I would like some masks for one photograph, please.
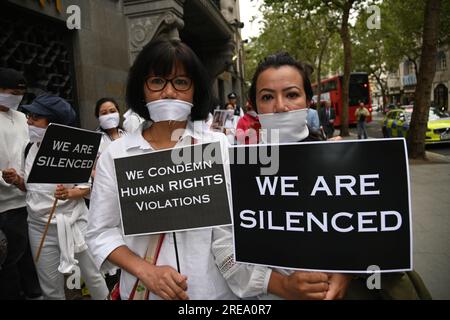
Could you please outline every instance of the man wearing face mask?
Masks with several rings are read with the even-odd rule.
[[[25,193],[19,190],[13,185],[6,183],[3,176],[3,171],[9,168],[14,168],[20,173],[24,159],[24,151],[28,141],[28,130],[27,121],[23,113],[16,111],[24,95],[26,87],[24,78],[18,71],[6,68],[0,68],[0,189],[0,228],[6,235],[8,242],[8,254],[0,272],[0,300],[7,299],[19,299],[21,290],[20,279],[19,263],[24,255],[28,245],[27,214],[25,200]]]

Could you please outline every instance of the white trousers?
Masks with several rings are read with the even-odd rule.
[[[36,266],[38,276],[44,299],[55,300],[65,300],[65,290],[64,275],[57,270],[60,262],[60,251],[58,241],[57,227],[56,224],[50,224],[45,241],[41,251],[39,260]],[[81,272],[81,276],[85,282],[89,290],[92,299],[97,300],[103,300],[108,296],[109,292],[103,277],[95,265],[88,248],[86,251],[74,254]],[[29,223],[29,236],[32,253],[34,258],[38,250],[45,226]]]

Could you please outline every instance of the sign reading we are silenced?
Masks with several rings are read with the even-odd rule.
[[[404,139],[389,140],[306,143],[279,145],[279,169],[276,175],[261,175],[262,163],[235,164],[231,166],[233,198],[233,218],[236,261],[241,262],[296,269],[347,272],[367,272],[368,266],[377,265],[382,272],[408,270],[412,269],[411,221],[408,170]],[[269,145],[234,147],[233,153],[264,154],[257,148],[270,148]]]
[[[100,143],[102,133],[51,123],[46,130],[44,137],[40,145],[27,181],[29,183],[80,183],[89,181],[95,161]]]

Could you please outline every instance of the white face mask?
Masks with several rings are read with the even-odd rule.
[[[120,118],[120,116],[118,112],[114,112],[109,114],[103,115],[98,118],[100,126],[105,130],[115,128],[119,126]]]
[[[296,142],[301,141],[309,135],[309,131],[307,125],[307,117],[308,109],[304,109],[294,110],[293,111],[267,114],[260,114],[258,115],[262,130],[262,134],[261,138],[264,143],[273,143]]]
[[[29,132],[29,134],[30,142],[34,143],[41,142],[43,138],[46,131],[46,128],[42,128],[30,125],[28,126]]]
[[[17,110],[18,107],[23,98],[23,95],[16,95],[10,94],[0,93],[0,105],[4,106],[10,109]]]
[[[186,121],[190,115],[193,104],[189,103],[185,101],[172,99],[162,99],[151,102],[146,105],[149,111],[150,118],[153,122],[170,121]]]

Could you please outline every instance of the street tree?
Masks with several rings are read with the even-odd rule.
[[[440,18],[441,16],[440,12],[442,4],[442,0],[427,0],[424,12],[424,22],[420,60],[420,65],[418,74],[415,98],[416,103],[413,112],[407,139],[409,156],[412,158],[426,158],[425,147],[425,137],[427,126],[431,88],[436,69],[436,60],[439,35]]]
[[[352,37],[352,42],[354,45],[354,52],[353,59],[354,65],[353,69],[356,71],[363,71],[368,73],[370,78],[376,82],[381,91],[383,105],[387,103],[388,86],[387,79],[389,73],[395,71],[398,67],[399,58],[398,53],[390,54],[396,51],[391,49],[385,41],[387,35],[394,31],[390,23],[390,19],[386,15],[385,11],[380,8],[379,26],[369,28],[368,23],[372,16],[372,11],[361,10],[356,23]]]
[[[249,82],[259,61],[269,54],[280,51],[287,51],[295,58],[313,67],[316,81],[320,81],[321,74],[327,74],[336,68],[336,57],[341,57],[337,39],[335,32],[334,27],[331,23],[332,19],[328,19],[322,15],[319,16],[302,7],[293,7],[285,3],[279,1],[269,4],[263,4],[261,10],[263,14],[263,24],[262,33],[256,38],[252,38],[250,42],[246,47],[246,81]]]

